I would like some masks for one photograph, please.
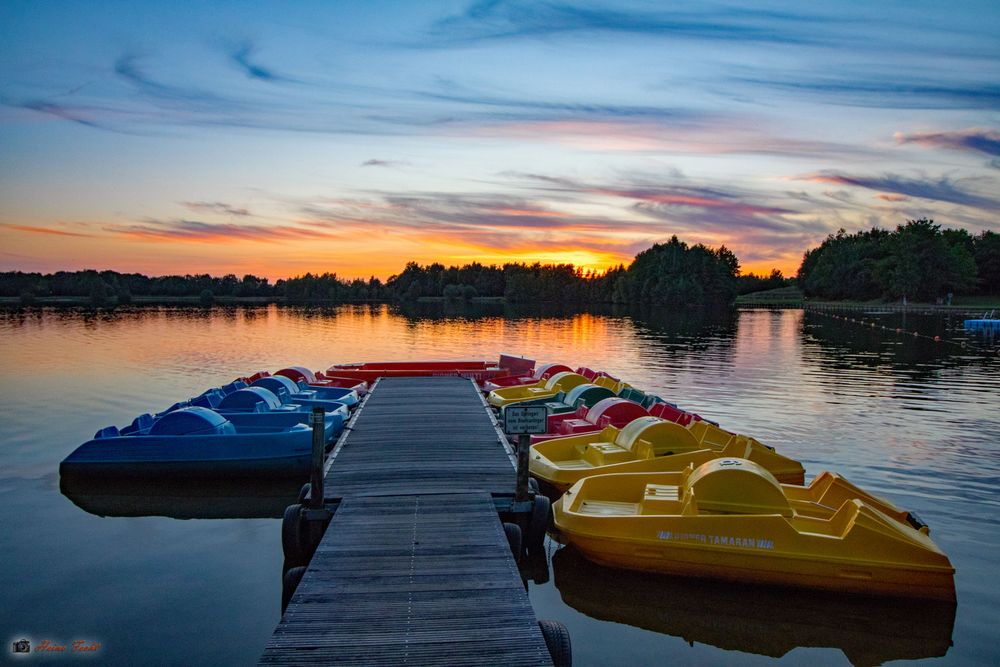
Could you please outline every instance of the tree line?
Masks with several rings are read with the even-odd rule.
[[[617,303],[641,303],[673,305],[730,303],[737,293],[739,261],[725,246],[713,250],[701,244],[690,246],[674,236],[667,243],[657,244],[639,253],[628,269],[622,264],[605,272],[585,271],[570,264],[510,263],[499,265],[471,264],[447,267],[439,263],[424,265],[411,262],[384,283],[377,278],[348,280],[334,273],[308,274],[274,282],[253,275],[213,277],[206,274],[150,277],[139,274],[89,270],[48,274],[16,272],[0,273],[0,296],[19,297],[26,303],[45,296],[89,297],[96,304],[107,302],[129,303],[133,297],[199,297],[208,304],[216,297],[254,297],[281,298],[292,302],[413,301],[426,297],[463,300],[479,297],[501,297],[510,302]]]
[[[974,236],[964,230],[944,229],[929,219],[910,220],[891,231],[878,228],[849,234],[842,229],[826,238],[821,245],[806,252],[798,272],[798,283],[806,295],[832,299],[870,300],[880,298],[931,301],[957,294],[1000,294],[1000,234],[988,230]]]

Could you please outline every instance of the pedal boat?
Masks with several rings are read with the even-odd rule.
[[[621,429],[609,426],[597,432],[548,440],[531,446],[529,457],[529,473],[559,491],[564,491],[581,479],[596,475],[631,472],[678,472],[693,464],[697,466],[714,459],[739,457],[748,459],[761,465],[782,482],[801,485],[804,480],[804,468],[799,462],[779,454],[769,447],[752,438],[715,428],[703,430],[704,438],[699,438],[695,431],[672,422],[649,416],[634,420]],[[721,443],[720,433],[726,436]]]
[[[592,384],[609,388],[616,394],[623,384],[609,377],[600,377],[591,382],[583,375],[571,372],[561,372],[551,376],[548,380],[540,381],[536,384],[503,388],[489,392],[487,399],[488,404],[495,408],[499,409],[509,404],[540,400],[544,402],[554,400],[560,392],[566,393],[578,386],[584,384]]]
[[[355,391],[359,397],[363,397],[368,391],[368,386],[366,382],[354,380],[349,378],[340,378],[332,376],[327,376],[322,373],[316,373],[304,367],[294,366],[278,370],[273,375],[287,377],[300,386],[304,383],[309,386],[302,389],[325,387],[343,388]],[[269,376],[268,372],[263,372],[253,380]]]
[[[685,426],[702,419],[699,415],[685,411],[670,403],[657,403],[649,410],[630,400],[618,397],[611,397],[599,401],[592,406],[580,406],[572,413],[558,413],[548,415],[547,433],[531,436],[531,445],[557,438],[596,432],[608,426],[622,428],[632,421],[641,417],[653,416]]]
[[[307,414],[315,406],[323,407],[326,415],[327,430],[333,429],[334,436],[339,434],[343,424],[349,417],[348,406],[338,401],[314,401],[310,404],[302,404],[290,401],[287,394],[278,395],[262,386],[247,387],[241,380],[222,387],[208,390],[199,395],[188,400],[176,403],[154,416],[142,415],[129,428],[144,428],[136,425],[142,420],[158,418],[168,413],[187,407],[203,407],[225,415],[251,413],[262,415],[257,419],[265,423],[269,417],[275,419],[274,415],[287,414],[294,415],[283,421],[294,419],[302,423],[309,421]]]
[[[750,582],[894,596],[954,600],[954,570],[948,558],[929,537],[927,527],[915,517],[829,473],[822,473],[807,487],[780,484],[767,470],[749,460],[724,457],[674,473],[600,475],[581,480],[553,505],[554,523],[563,541],[573,544],[588,558],[600,564],[629,569]]]
[[[535,384],[541,381],[546,380],[553,375],[560,372],[572,372],[571,368],[563,364],[555,363],[550,363],[536,366],[532,373],[524,373],[501,376],[496,377],[486,381],[482,385],[482,390],[487,393],[494,390],[509,387]]]
[[[587,382],[579,385],[566,392],[561,391],[550,399],[541,398],[509,404],[500,409],[501,416],[506,408],[510,406],[529,406],[533,405],[546,407],[547,413],[549,417],[558,415],[575,413],[579,408],[588,409],[603,399],[615,397],[615,393],[609,388]]]
[[[333,365],[325,371],[324,375],[350,378],[366,382],[370,385],[380,377],[460,376],[474,380],[480,387],[488,380],[496,377],[514,374],[530,374],[534,371],[535,361],[510,355],[501,355],[498,362],[475,360],[438,361],[382,362],[350,363]]]
[[[140,476],[173,475],[203,477],[303,477],[309,472],[312,454],[312,429],[302,421],[303,413],[284,415],[287,423],[282,424],[265,414],[223,415],[203,407],[185,407],[170,412],[157,419],[143,420],[139,428],[106,427],[97,432],[94,438],[77,447],[60,465],[60,475],[117,475]]]
[[[359,395],[354,390],[335,387],[310,387],[304,383],[301,385],[284,376],[276,375],[268,377],[261,378],[251,383],[250,387],[262,387],[274,393],[282,403],[293,403],[308,407],[318,406],[329,407],[333,403],[339,403],[351,409],[355,408],[359,402]]]

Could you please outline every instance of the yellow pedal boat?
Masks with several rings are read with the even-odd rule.
[[[532,445],[529,460],[529,473],[563,492],[579,480],[594,475],[630,472],[678,472],[692,464],[696,466],[716,458],[725,457],[747,458],[763,466],[781,482],[801,485],[804,481],[804,469],[801,463],[777,453],[771,448],[750,437],[734,434],[707,423],[696,422],[687,427],[654,417],[649,416],[636,419],[620,429],[609,426],[600,431],[552,439]]]
[[[822,473],[808,487],[782,485],[762,467],[744,458],[716,459],[681,472],[602,475],[581,480],[553,505],[554,523],[563,541],[573,544],[589,559],[608,566],[647,571],[872,594],[954,600],[954,570],[946,555],[931,541],[926,527],[913,515],[895,508],[891,503],[864,492],[837,475]]]
[[[500,408],[510,404],[526,401],[552,398],[560,392],[567,392],[579,385],[591,382],[585,376],[571,372],[562,372],[534,384],[510,387],[494,390],[488,394],[487,401],[491,407]]]

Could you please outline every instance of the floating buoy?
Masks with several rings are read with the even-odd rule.
[[[914,337],[918,337],[919,336],[918,332],[913,332],[913,335]]]
[[[934,336],[933,340],[936,342],[940,342],[941,340],[940,336]]]

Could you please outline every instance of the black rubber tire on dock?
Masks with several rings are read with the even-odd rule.
[[[311,483],[306,483],[302,486],[298,495],[297,502],[300,504],[304,504],[307,497],[311,490]]]
[[[302,536],[303,529],[302,512],[302,505],[295,504],[287,507],[285,511],[282,523],[282,547],[286,562],[294,567],[306,564],[307,560],[304,552]]]
[[[528,553],[539,553],[543,550],[545,537],[549,523],[551,512],[551,502],[545,495],[538,494],[534,497],[532,511],[528,526],[527,537],[525,543]]]
[[[302,566],[289,569],[285,574],[282,581],[282,590],[281,613],[284,614],[290,601],[302,578],[307,568]]]
[[[520,528],[517,524],[504,522],[503,529],[507,539],[511,552],[514,557],[515,561],[519,563],[521,559],[522,549],[522,533]]]
[[[540,488],[539,483],[537,479],[529,476],[528,483],[528,487],[529,491],[535,494],[540,494]]]
[[[563,624],[557,621],[549,620],[540,620],[538,623],[553,663],[554,667],[572,667],[572,652],[569,632]]]

